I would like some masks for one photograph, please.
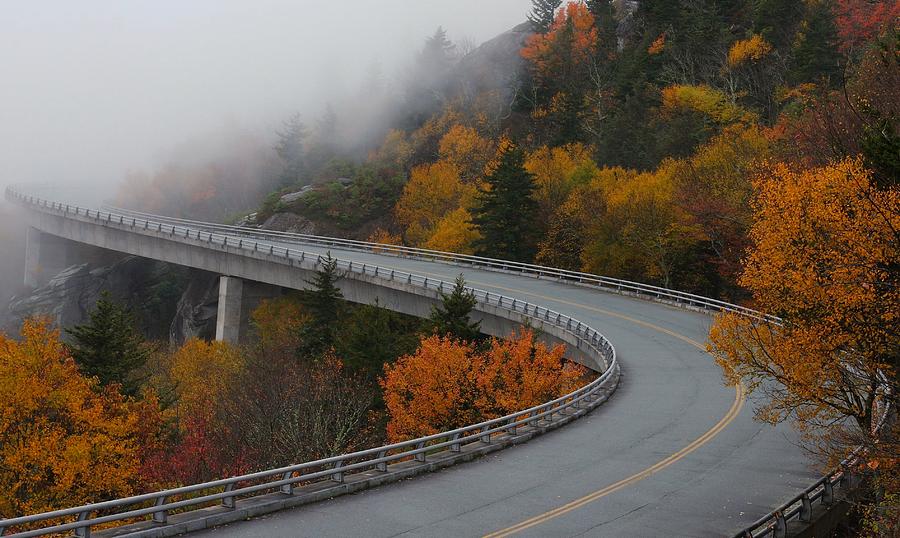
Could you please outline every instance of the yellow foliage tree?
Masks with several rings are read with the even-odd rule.
[[[750,39],[736,41],[730,49],[728,55],[728,62],[731,67],[735,67],[749,61],[757,61],[765,57],[772,52],[773,48],[763,37],[758,34],[754,34]]]
[[[465,182],[471,183],[483,176],[485,166],[493,154],[494,149],[492,142],[488,139],[481,137],[475,129],[459,124],[452,126],[439,142],[439,154],[442,160],[454,164],[460,172],[461,179]]]
[[[442,160],[432,164],[419,166],[414,168],[395,209],[397,220],[405,230],[404,235],[407,243],[416,246],[422,246],[434,233],[439,222],[450,213],[461,207],[471,207],[477,192],[477,187],[462,182],[459,169],[455,164]]]
[[[705,115],[712,121],[720,125],[729,125],[735,123],[754,124],[758,119],[758,115],[745,109],[730,101],[726,95],[721,91],[706,85],[674,85],[662,89],[662,111],[666,113],[682,109],[695,111]]]
[[[580,143],[573,143],[558,147],[550,148],[543,146],[534,151],[527,156],[525,163],[526,170],[534,175],[537,188],[535,195],[546,218],[553,214],[559,207],[563,205],[575,186],[588,183],[598,171],[597,167],[592,158],[590,148]]]
[[[230,384],[243,369],[244,361],[238,349],[222,341],[208,342],[194,338],[187,342],[175,352],[172,359],[171,376],[176,389],[178,414],[182,417],[210,420],[214,411],[214,403],[224,395]]]
[[[114,389],[100,390],[95,378],[84,378],[60,341],[58,331],[51,329],[45,320],[26,320],[21,331],[21,342],[0,334],[0,515],[5,518],[41,512],[131,495],[139,484],[143,441],[148,429],[156,425],[143,422],[155,401],[137,402],[125,399]]]
[[[302,328],[309,322],[310,317],[303,309],[297,300],[286,297],[262,301],[251,314],[251,321],[255,329],[261,354],[270,357],[294,357],[302,342]]]
[[[474,244],[481,236],[476,227],[472,224],[470,212],[465,207],[460,207],[446,215],[436,226],[433,234],[422,246],[428,249],[465,254],[475,254]]]
[[[701,231],[684,211],[675,202],[675,186],[672,161],[667,161],[655,173],[602,174],[591,188],[604,198],[605,205],[601,207],[594,204],[594,213],[586,215],[588,241],[582,256],[586,270],[595,273],[655,282],[667,287],[671,286],[678,265],[688,258],[685,254],[703,239]]]
[[[778,164],[754,183],[758,194],[753,206],[755,219],[750,233],[753,244],[740,283],[752,291],[761,311],[782,317],[784,324],[777,326],[731,315],[719,315],[710,333],[710,348],[730,384],[744,383],[751,389],[766,388],[771,399],[758,410],[760,418],[775,423],[793,415],[803,427],[840,424],[842,418],[851,418],[857,426],[857,437],[868,438],[879,408],[887,399],[897,403],[900,323],[900,195],[896,190],[878,190],[859,160],[848,159],[828,167],[798,171]]]

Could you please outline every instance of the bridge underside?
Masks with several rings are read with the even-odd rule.
[[[220,249],[210,249],[208,243],[179,237],[177,241],[167,232],[143,231],[138,235],[126,226],[122,229],[99,225],[95,221],[44,213],[30,213],[26,281],[36,286],[70,264],[104,260],[111,256],[134,255],[220,274],[220,285],[215,338],[237,344],[249,334],[249,314],[262,299],[278,296],[286,289],[310,290],[316,267],[315,259],[303,264],[263,251],[251,253],[225,246]],[[422,318],[428,317],[440,300],[438,294],[420,287],[373,276],[353,273],[339,280],[337,284],[346,300],[361,304],[378,305],[393,311]],[[516,313],[490,305],[478,305],[472,315],[473,320],[480,321],[482,331],[487,335],[505,337],[524,324],[526,318]],[[601,372],[605,367],[579,348],[579,339],[551,324],[532,323],[539,339],[550,345],[567,344],[567,358]]]

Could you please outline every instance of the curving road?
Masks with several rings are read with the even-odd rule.
[[[216,536],[510,536],[720,536],[734,533],[798,493],[817,478],[789,427],[775,428],[753,421],[752,402],[745,401],[742,391],[723,386],[719,369],[703,350],[710,319],[706,315],[593,289],[528,276],[455,266],[442,263],[331,248],[334,257],[378,265],[450,281],[463,272],[469,285],[545,306],[578,319],[603,333],[616,346],[623,376],[614,397],[591,414],[549,434],[470,463],[379,488],[198,533]],[[325,248],[304,244],[273,243],[324,255]]]
[[[745,402],[741,392],[723,386],[720,369],[703,350],[710,317],[639,299],[531,277],[331,248],[334,257],[381,265],[448,280],[463,272],[469,285],[540,304],[580,319],[605,334],[616,346],[624,377],[612,399],[589,416],[551,434],[473,462],[397,484],[200,533],[215,536],[507,536],[716,536],[734,533],[799,492],[818,477],[796,445],[795,436],[789,427],[774,428],[752,420],[752,402]],[[304,251],[324,253],[325,249],[304,244]]]

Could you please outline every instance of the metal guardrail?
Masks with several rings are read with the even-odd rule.
[[[0,533],[19,525],[46,523],[50,526],[11,535],[23,538],[73,530],[77,536],[89,536],[91,526],[151,516],[154,522],[165,524],[170,511],[205,506],[214,501],[232,509],[240,498],[269,491],[291,494],[298,484],[319,481],[343,482],[345,473],[369,470],[387,471],[388,464],[411,459],[425,461],[429,454],[442,449],[460,453],[464,446],[476,443],[493,443],[492,435],[516,432],[516,428],[565,421],[575,413],[600,405],[619,369],[615,348],[601,333],[571,317],[521,300],[469,287],[480,304],[499,307],[537,321],[551,324],[572,335],[587,347],[582,349],[607,366],[604,372],[592,382],[560,398],[501,417],[456,429],[407,441],[304,463],[193,485],[33,515],[0,520]],[[47,212],[89,220],[101,225],[126,229],[138,233],[163,235],[172,240],[184,242],[201,241],[212,248],[229,249],[271,256],[293,266],[316,266],[324,260],[321,255],[189,227],[49,201],[22,194],[11,188],[6,188],[7,197]],[[337,260],[341,271],[412,285],[434,293],[449,290],[453,284],[436,279],[374,265]],[[77,520],[64,523],[52,523],[73,517]]]
[[[725,311],[772,323],[781,324],[780,318],[762,313],[750,308],[694,294],[627,280],[518,262],[395,245],[384,244],[330,237],[274,231],[244,226],[224,225],[171,217],[158,216],[136,211],[113,207],[108,207],[112,213],[148,218],[226,233],[286,242],[337,248],[449,263],[483,269],[492,269],[557,279],[582,285],[592,285],[606,290],[632,294],[659,300],[666,300],[681,305],[717,312]]]
[[[517,262],[408,247],[302,234],[264,230],[250,227],[224,225],[148,214],[136,211],[110,207],[106,214],[141,222],[161,221],[168,222],[174,229],[177,225],[221,232],[228,234],[299,244],[305,244],[427,260],[485,269],[530,274],[538,278],[553,278],[581,285],[591,285],[607,291],[634,295],[654,300],[670,302],[683,307],[692,307],[714,312],[731,312],[781,326],[782,319],[749,308],[685,292],[619,279]],[[771,536],[778,538],[785,536],[787,523],[793,519],[809,521],[813,503],[831,504],[834,500],[834,487],[849,488],[853,485],[852,468],[860,464],[861,450],[857,448],[840,465],[805,490],[737,534],[734,538],[757,538]],[[6,197],[33,204],[35,199],[8,187]],[[883,414],[881,425],[887,419],[888,409]],[[612,370],[611,365],[604,374],[605,376]],[[506,299],[515,303],[514,299]]]

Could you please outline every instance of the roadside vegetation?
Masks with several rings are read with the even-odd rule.
[[[523,32],[508,84],[464,84],[465,58],[440,28],[425,41],[403,91],[385,97],[391,117],[365,141],[343,146],[339,136],[354,119],[330,109],[314,122],[288,117],[271,156],[254,160],[258,183],[230,174],[174,169],[134,181],[127,190],[134,205],[196,217],[258,206],[252,225],[284,212],[302,217],[320,233],[536,263],[666,286],[746,305],[783,319],[779,327],[728,315],[716,317],[708,348],[723,369],[725,382],[768,393],[758,417],[769,422],[794,421],[827,467],[857,445],[867,446],[866,483],[848,528],[855,533],[889,536],[900,534],[900,427],[894,415],[876,431],[883,410],[900,402],[900,124],[900,3],[896,0],[587,0],[534,0],[529,32]],[[584,372],[562,360],[562,349],[545,347],[526,329],[503,340],[484,338],[468,318],[471,302],[460,286],[426,324],[374,306],[353,306],[341,300],[335,269],[326,263],[313,290],[264,303],[254,312],[255,341],[241,348],[193,340],[175,351],[135,342],[126,328],[131,318],[103,303],[89,325],[72,329],[72,347],[60,344],[58,332],[36,319],[24,325],[20,339],[0,336],[0,409],[9,410],[0,433],[0,510],[6,516],[120,496],[152,485],[174,485],[330,455],[384,441],[413,437],[504,413],[559,394],[576,384]],[[108,463],[106,490],[88,476],[91,456]],[[64,486],[84,479],[84,488],[42,487],[48,480]],[[126,360],[103,365],[116,352]]]

